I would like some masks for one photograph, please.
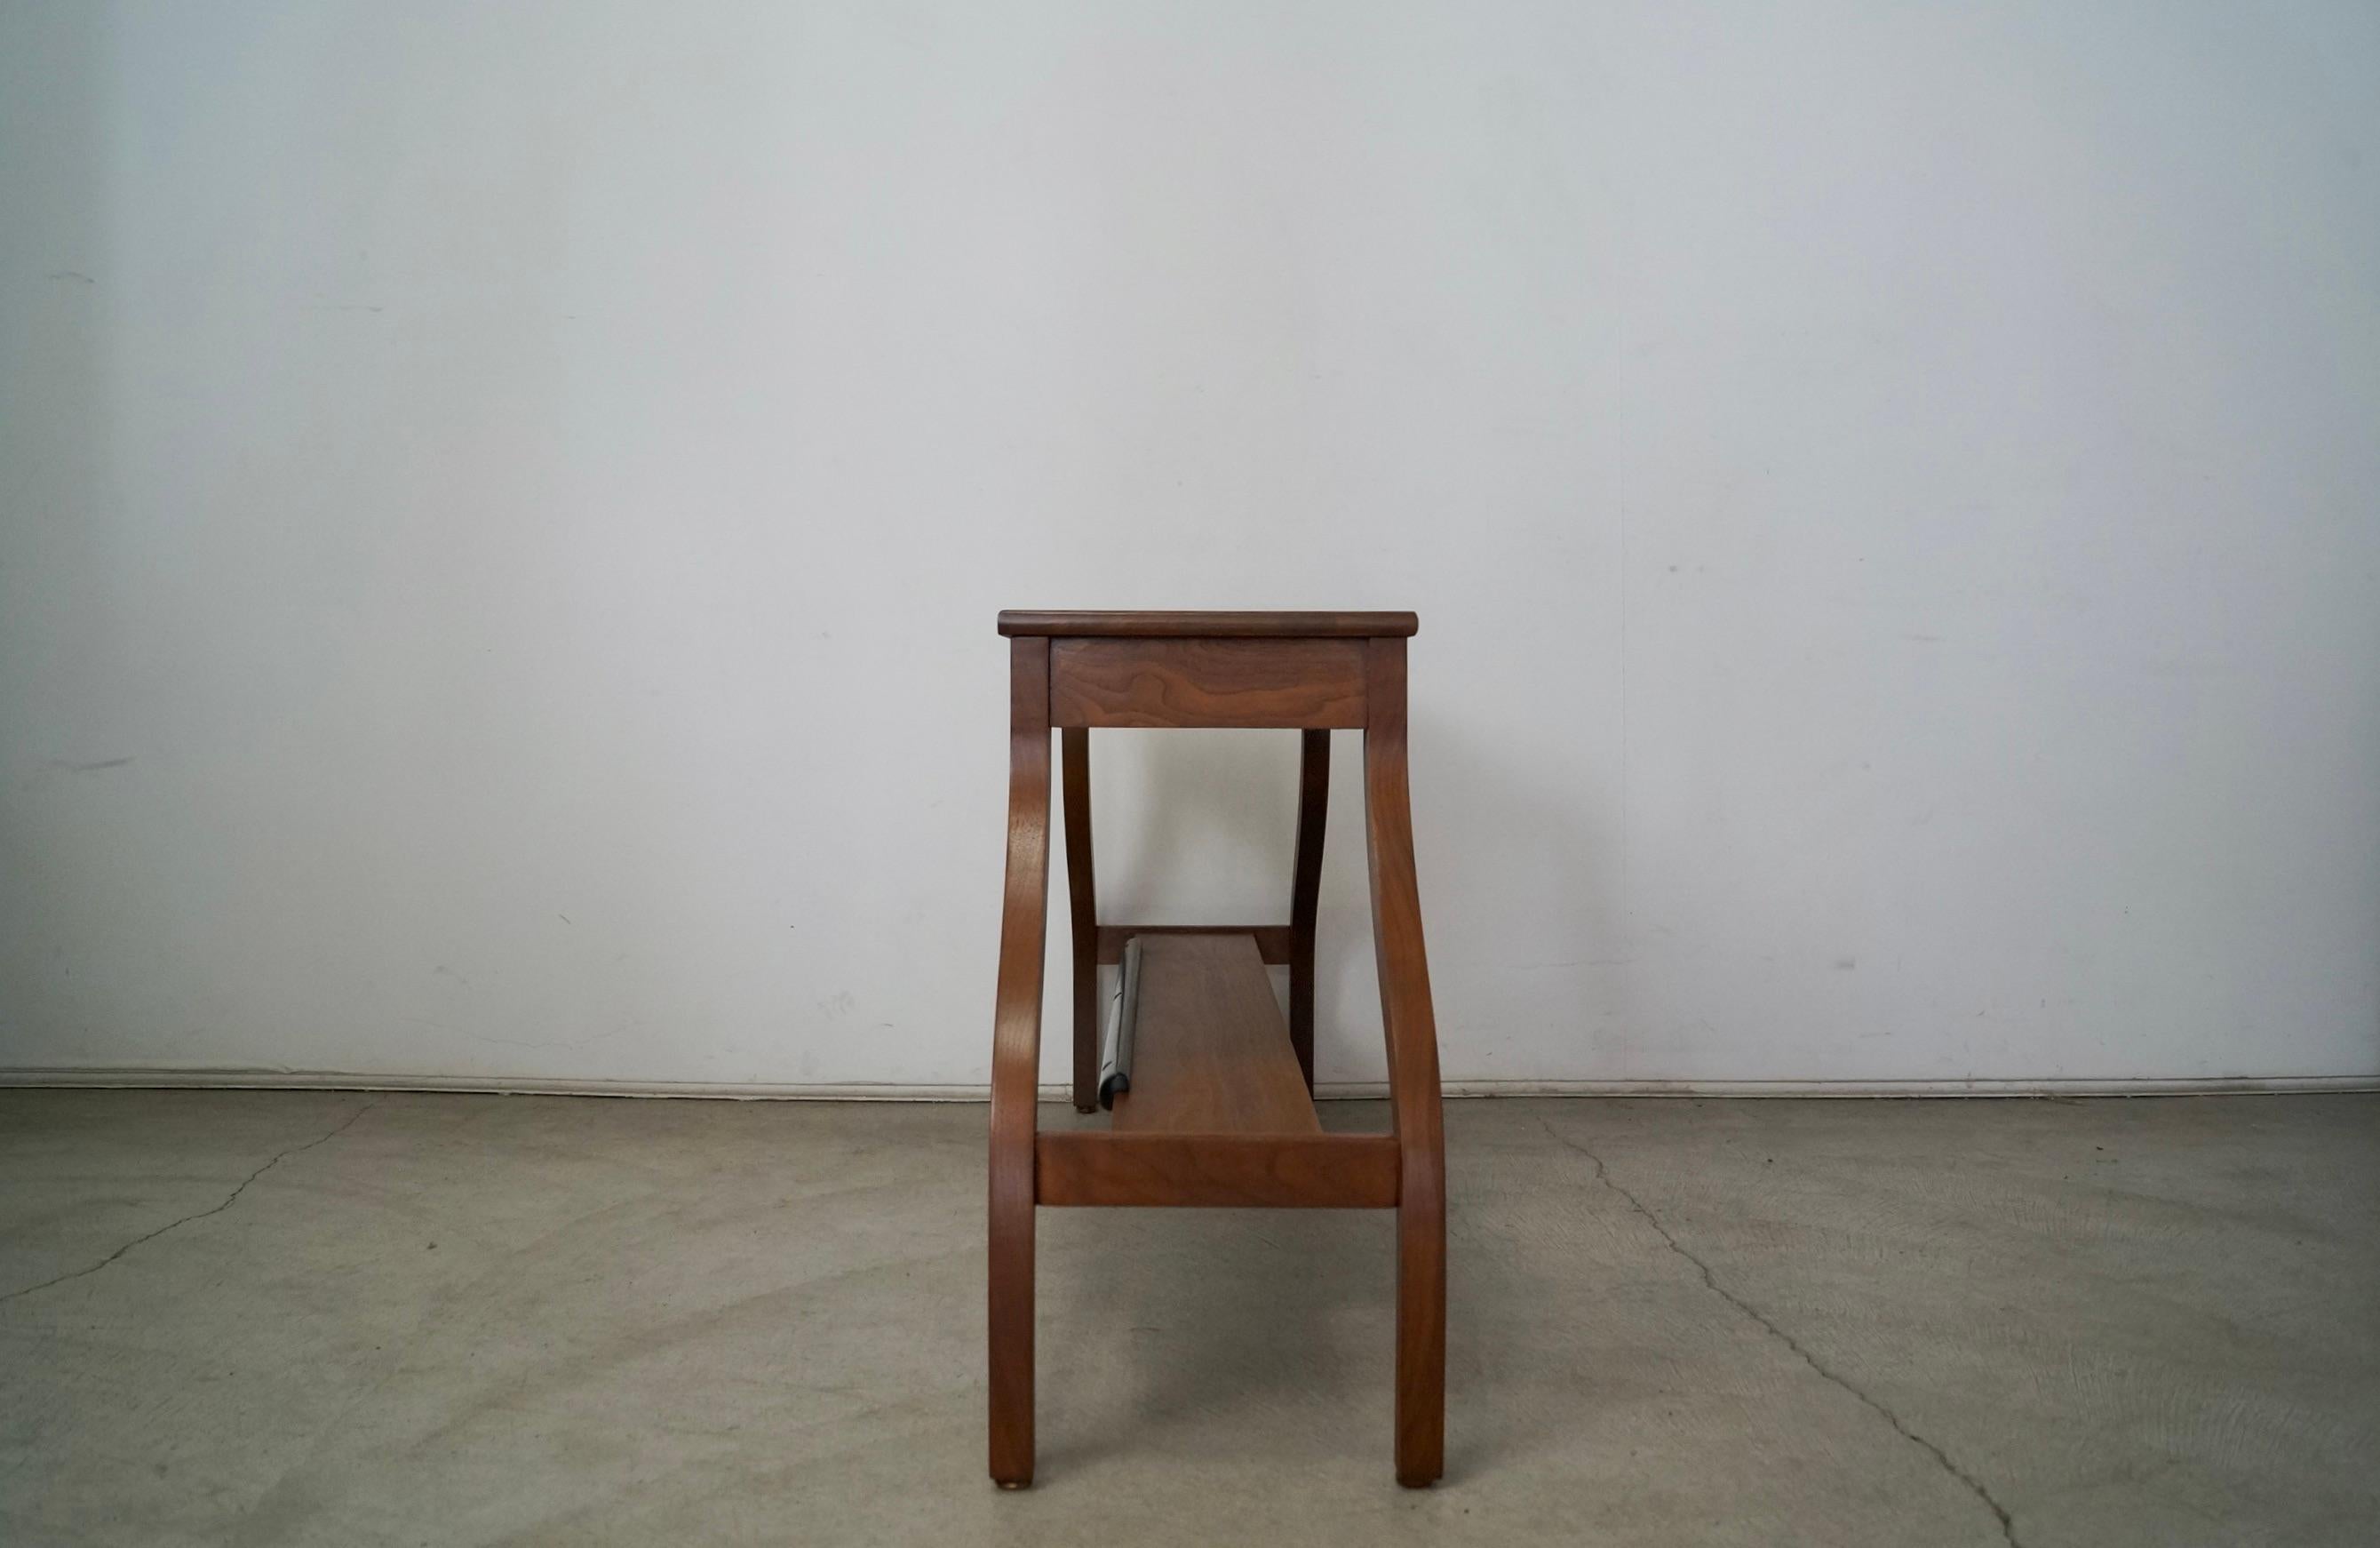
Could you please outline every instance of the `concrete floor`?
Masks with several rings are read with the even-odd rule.
[[[0,1091],[0,1538],[11,1543],[1232,1543],[2290,1545],[2380,1542],[2380,1097],[2294,1097],[2064,1102],[1502,1101],[1449,1104],[1453,1250],[1449,1480],[1429,1493],[1397,1490],[1389,1469],[1390,1222],[1384,1215],[1045,1211],[1041,1221],[1040,1484],[1002,1495],[982,1475],[982,1108],[356,1094]],[[1333,1127],[1385,1125],[1376,1105],[1331,1104]]]

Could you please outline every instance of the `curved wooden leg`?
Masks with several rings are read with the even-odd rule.
[[[1100,1055],[1098,992],[1098,948],[1090,804],[1087,727],[1066,727],[1061,731],[1064,836],[1069,884],[1074,1055],[1073,1101],[1077,1111],[1087,1115],[1097,1110]]]
[[[992,1060],[990,1151],[988,1340],[990,1477],[1005,1489],[1030,1484],[1034,1468],[1034,1400],[1035,1138],[1048,873],[1050,773],[1049,640],[1019,638],[1012,641],[1012,731],[1008,842]]]
[[[1289,1015],[1291,1039],[1310,1096],[1314,1086],[1314,1025],[1316,928],[1329,791],[1330,732],[1319,728],[1302,731],[1300,792],[1294,847]]]
[[[1401,1177],[1398,1230],[1395,1467],[1398,1482],[1408,1487],[1427,1487],[1441,1477],[1443,1463],[1446,1277],[1442,1159],[1425,1175],[1409,1166]]]
[[[1443,1129],[1435,1030],[1413,851],[1406,752],[1404,640],[1394,638],[1369,640],[1365,743],[1367,850],[1375,940],[1390,1067],[1393,1120],[1401,1163],[1398,1241],[1395,1445],[1396,1477],[1406,1487],[1427,1486],[1442,1475],[1446,1292]]]

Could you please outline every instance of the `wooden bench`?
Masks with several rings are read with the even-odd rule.
[[[998,628],[1011,641],[1011,776],[1007,864],[994,1034],[990,1178],[990,1458],[991,1478],[1007,1489],[1029,1485],[1034,1470],[1034,1233],[1036,1206],[1128,1205],[1394,1208],[1398,1213],[1394,1458],[1399,1482],[1423,1487],[1442,1473],[1445,1263],[1442,1129],[1435,1034],[1414,866],[1406,772],[1405,648],[1417,625],[1414,614],[1002,612]],[[1099,726],[1284,727],[1302,732],[1300,798],[1289,924],[1214,927],[1103,925],[1097,919],[1088,786],[1088,731]],[[1315,935],[1332,728],[1362,730],[1374,931],[1390,1075],[1391,1130],[1384,1135],[1325,1133],[1312,1106]],[[1075,1105],[1087,1114],[1099,1108],[1099,969],[1139,941],[1136,1048],[1128,1089],[1114,1096],[1111,1128],[1038,1133],[1037,1116],[1053,727],[1060,731],[1070,895]],[[1278,1008],[1267,966],[1290,969],[1289,1015]]]

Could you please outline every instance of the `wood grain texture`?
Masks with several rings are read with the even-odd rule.
[[[1035,1138],[1049,857],[1050,731],[1048,713],[1049,645],[1044,639],[1018,639],[1012,643],[1010,776],[1006,859],[993,1041],[990,1146],[988,1318],[990,1472],[996,1482],[1011,1488],[1030,1484],[1034,1465],[1034,1376]]]
[[[1401,638],[1368,642],[1370,722],[1365,735],[1367,854],[1377,961],[1390,1067],[1392,1123],[1400,1152],[1395,1391],[1395,1465],[1399,1482],[1416,1488],[1436,1481],[1443,1469],[1446,1280],[1443,1130],[1437,1046],[1412,838],[1406,732],[1405,643]]]
[[[1295,831],[1291,932],[1289,1019],[1292,1044],[1310,1094],[1314,1084],[1315,956],[1319,888],[1327,820],[1330,737],[1328,730],[1311,729],[1302,732],[1299,806]]]
[[[1321,1132],[1262,960],[1249,936],[1184,934],[1144,936],[1140,950],[1138,1014],[1130,1089],[1113,1099],[1113,1132],[1159,1131],[1206,1133],[1315,1134]]]
[[[1208,925],[1104,925],[1097,928],[1098,959],[1102,966],[1120,963],[1123,944],[1131,935],[1223,934],[1250,936],[1256,943],[1262,960],[1269,966],[1286,965],[1292,961],[1293,939],[1290,926]]]
[[[1410,612],[1305,612],[1003,610],[998,616],[1001,635],[1106,638],[1297,638],[1410,636],[1417,631],[1417,616]]]
[[[1354,727],[1365,724],[1366,641],[1347,639],[1132,639],[1063,638],[1051,642],[1051,718],[1065,726],[1186,727]]]
[[[1090,1131],[1044,1133],[1038,1138],[1038,1185],[1040,1202],[1052,1206],[1388,1208],[1397,1203],[1400,1166],[1397,1141],[1390,1135],[1317,1134],[1299,1137],[1232,1134],[1105,1133]]]
[[[1099,957],[1090,803],[1088,730],[1070,727],[1061,733],[1063,822],[1069,887],[1073,1018],[1073,1102],[1078,1112],[1096,1111],[1100,1033],[1098,986]]]

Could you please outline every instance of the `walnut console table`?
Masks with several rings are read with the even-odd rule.
[[[1393,1208],[1398,1212],[1394,1452],[1397,1481],[1418,1488],[1442,1472],[1445,1287],[1444,1161],[1438,1058],[1410,828],[1406,749],[1406,643],[1418,626],[1413,613],[1001,613],[998,630],[1011,640],[1010,804],[992,1068],[989,1233],[990,1474],[1003,1488],[1026,1487],[1034,1472],[1034,1291],[1036,1206],[1229,1206]],[[1098,921],[1090,838],[1088,730],[1099,727],[1293,727],[1302,733],[1302,769],[1289,924],[1148,928]],[[1363,731],[1370,893],[1390,1074],[1392,1129],[1387,1134],[1324,1133],[1312,1105],[1315,928],[1332,729]],[[1053,725],[1061,732],[1073,947],[1074,1103],[1087,1114],[1102,1104],[1098,965],[1134,959],[1129,1083],[1112,1079],[1111,1128],[1037,1134]],[[1286,964],[1292,982],[1285,1027],[1265,969]]]

